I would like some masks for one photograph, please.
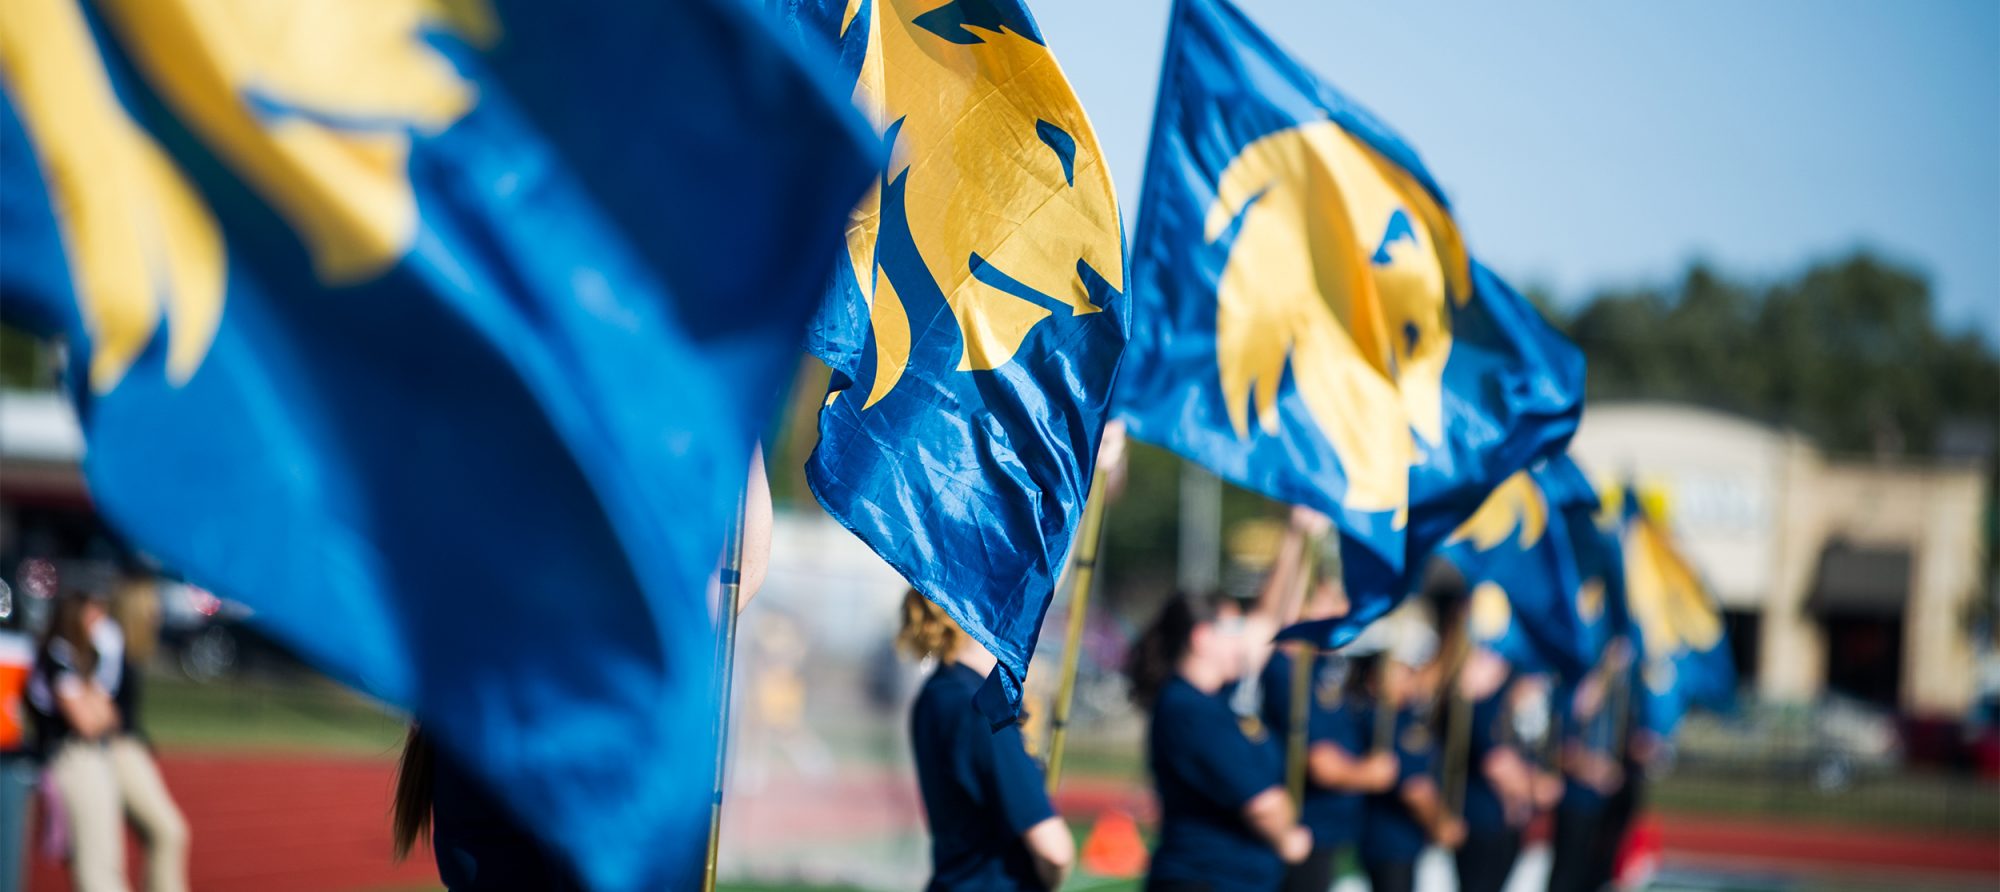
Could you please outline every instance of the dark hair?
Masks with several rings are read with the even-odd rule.
[[[1235,603],[1219,593],[1194,594],[1177,591],[1162,607],[1159,613],[1133,644],[1127,656],[1126,671],[1130,685],[1130,697],[1133,703],[1145,709],[1151,708],[1163,686],[1176,672],[1180,661],[1186,654],[1193,631],[1199,625],[1213,621],[1225,605]]]
[[[418,725],[411,724],[403,747],[393,799],[392,824],[393,853],[396,861],[400,862],[406,858],[419,838],[428,838],[431,832],[435,777],[435,750]]]
[[[1348,657],[1348,672],[1346,678],[1345,693],[1363,702],[1381,703],[1385,692],[1380,689],[1384,664],[1391,661],[1390,653],[1384,651]]]
[[[58,640],[65,641],[71,653],[71,668],[81,676],[89,677],[95,672],[99,657],[84,619],[84,609],[94,601],[88,594],[72,590],[56,600],[52,620],[41,644],[42,655],[47,658],[51,645]]]

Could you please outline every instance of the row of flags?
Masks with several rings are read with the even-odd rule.
[[[753,445],[803,344],[834,371],[807,477],[820,502],[1000,659],[985,705],[1009,716],[1088,498],[1099,438],[1110,419],[1248,489],[1325,511],[1338,524],[1352,613],[1288,633],[1337,647],[1402,600],[1434,550],[1484,555],[1526,643],[1566,672],[1585,663],[1604,631],[1580,606],[1622,587],[1652,663],[1692,680],[1721,633],[1693,618],[1711,605],[1655,524],[1631,518],[1614,537],[1586,515],[1582,476],[1562,455],[1582,409],[1582,355],[1469,252],[1438,182],[1396,132],[1293,60],[1227,0],[1175,0],[1139,220],[1130,251],[1104,157],[1082,107],[1023,0],[681,0],[671,3],[385,0],[364,11],[330,0],[236,9],[198,0],[17,0],[0,34],[0,309],[9,323],[66,340],[88,445],[85,469],[102,514],[174,569],[253,607],[265,627],[342,680],[410,711],[600,889],[676,888],[697,875],[710,778],[685,768],[712,753],[711,583]]]
[[[1668,532],[1660,499],[1643,497],[1632,484],[1600,492],[1573,458],[1565,455],[1543,460],[1507,479],[1437,552],[1465,580],[1467,631],[1473,641],[1498,653],[1517,669],[1574,683],[1591,673],[1611,671],[1613,642],[1626,641],[1633,664],[1634,712],[1643,727],[1662,737],[1670,736],[1691,706],[1727,711],[1734,697],[1736,678],[1720,609]]]

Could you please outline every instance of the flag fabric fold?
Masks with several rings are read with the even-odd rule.
[[[752,443],[791,368],[837,246],[828,240],[863,189],[878,146],[825,63],[786,47],[762,16],[729,0],[644,5],[487,0],[280,3],[249,17],[191,0],[19,0],[0,32],[0,303],[7,321],[68,342],[95,506],[131,541],[177,572],[253,609],[255,623],[337,678],[412,712],[438,742],[597,890],[684,888],[699,882],[710,778],[684,766],[712,758],[712,621],[706,596]]]
[[[1564,454],[1510,476],[1438,551],[1464,576],[1470,600],[1469,627],[1476,641],[1495,650],[1523,671],[1554,673],[1573,681],[1595,665],[1603,645],[1600,636],[1606,586],[1602,556],[1586,553],[1604,547],[1594,522],[1599,500],[1580,468]]]
[[[1736,677],[1721,610],[1690,561],[1682,554],[1661,517],[1636,488],[1627,485],[1620,496],[1618,539],[1622,548],[1627,617],[1638,647],[1644,725],[1661,736],[1671,736],[1688,710],[1695,706],[1726,712],[1734,706]]]
[[[980,701],[998,721],[1012,716],[1040,626],[1075,537],[1128,328],[1124,247],[1115,193],[1090,123],[1024,3],[1014,0],[772,0],[773,9],[800,41],[834,47],[858,105],[871,114],[891,145],[876,188],[853,212],[827,301],[808,341],[833,372],[817,445],[807,465],[808,481],[821,504],[999,659],[999,669]]]
[[[1541,319],[1530,303],[1468,254],[1443,192],[1411,147],[1380,120],[1297,63],[1227,0],[1176,0],[1171,22],[1134,250],[1135,330],[1117,403],[1134,436],[1172,450],[1237,484],[1330,514],[1342,535],[1343,572],[1354,609],[1346,618],[1297,626],[1286,634],[1338,647],[1402,600],[1431,552],[1509,476],[1566,445],[1581,411],[1582,354]]]

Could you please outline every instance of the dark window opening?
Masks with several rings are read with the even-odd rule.
[[[1830,691],[1891,709],[1896,707],[1901,687],[1903,660],[1903,623],[1900,618],[1854,617],[1835,616],[1822,619],[1828,649],[1827,686]]]

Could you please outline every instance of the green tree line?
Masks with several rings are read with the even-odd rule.
[[[1928,283],[1921,274],[1865,252],[1810,267],[1794,276],[1763,284],[1728,277],[1703,264],[1694,264],[1678,281],[1660,286],[1602,292],[1569,313],[1544,306],[1553,321],[1584,349],[1588,359],[1588,393],[1591,400],[1658,399],[1693,403],[1796,429],[1833,453],[1967,457],[1969,453],[1989,453],[2000,415],[2000,358],[1980,334],[1940,328]]]

